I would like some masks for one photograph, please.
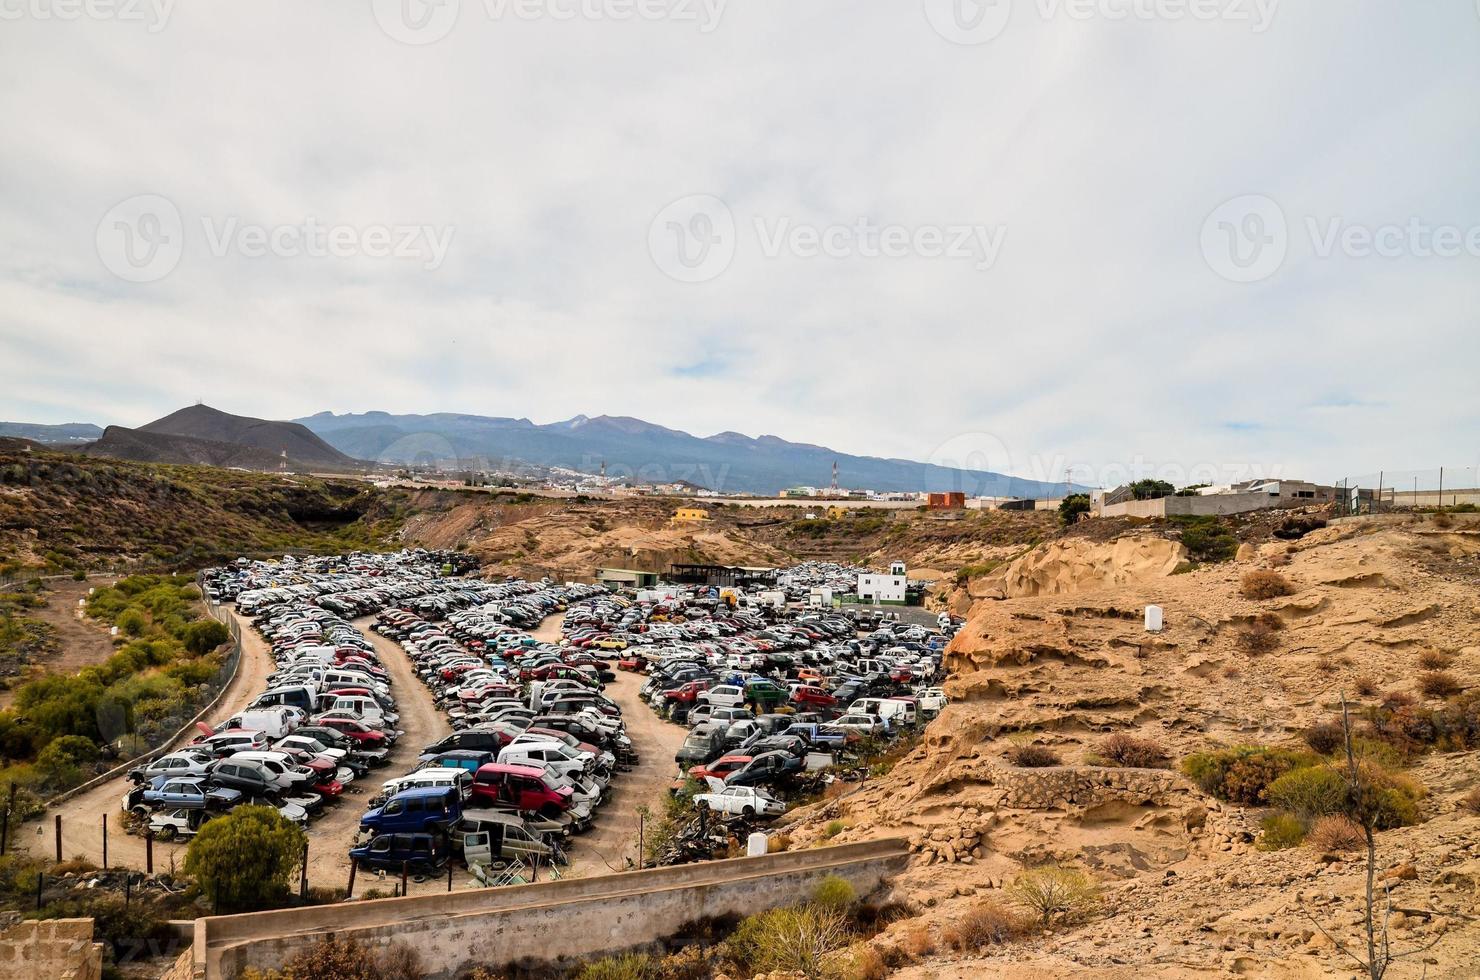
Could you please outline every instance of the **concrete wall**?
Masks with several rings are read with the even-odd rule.
[[[1106,517],[1127,516],[1141,518],[1153,518],[1178,515],[1207,516],[1235,514],[1283,506],[1300,506],[1312,502],[1300,500],[1284,500],[1265,493],[1242,493],[1238,494],[1215,494],[1191,496],[1172,496],[1150,500],[1130,500],[1122,503],[1103,505],[1099,516]]]
[[[28,921],[12,924],[0,934],[0,977],[4,980],[99,980],[102,974],[103,946],[93,942],[93,920],[89,918]]]
[[[458,891],[443,895],[380,900],[244,915],[197,919],[193,963],[196,978],[234,978],[246,967],[275,968],[328,933],[382,947],[398,940],[415,948],[429,977],[444,980],[477,963],[493,969],[510,963],[571,963],[656,942],[679,933],[686,924],[709,918],[746,915],[806,899],[819,880],[832,873],[850,880],[860,894],[867,894],[905,866],[909,857],[907,841],[889,840],[514,887]]]

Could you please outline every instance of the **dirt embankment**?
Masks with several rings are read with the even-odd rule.
[[[1175,554],[1155,544],[1150,562],[1117,560],[1141,548],[1112,541],[1099,551],[1072,548],[1022,564],[1025,586],[1016,597],[980,600],[948,651],[950,705],[915,748],[885,776],[790,817],[792,838],[803,846],[826,839],[833,820],[847,827],[834,843],[902,834],[914,840],[920,855],[895,890],[927,914],[894,927],[878,942],[889,947],[921,924],[937,930],[1029,868],[1050,860],[1082,869],[1099,883],[1105,902],[1089,923],[982,955],[937,954],[899,975],[908,977],[1047,976],[1224,976],[1312,977],[1344,974],[1351,966],[1312,924],[1312,916],[1344,943],[1353,940],[1363,873],[1360,861],[1304,848],[1269,853],[1255,847],[1264,810],[1219,803],[1171,769],[1103,769],[1094,758],[1107,734],[1128,733],[1159,743],[1174,763],[1194,751],[1246,743],[1301,745],[1300,730],[1333,716],[1344,693],[1360,715],[1374,699],[1358,691],[1401,691],[1428,705],[1418,679],[1439,654],[1465,685],[1479,675],[1480,529],[1416,522],[1403,526],[1355,524],[1318,530],[1295,542],[1273,541],[1246,551],[1243,560],[1172,574]],[[1458,804],[1480,781],[1480,752],[1423,755],[1410,773],[1429,787],[1421,824],[1379,835],[1379,869],[1394,888],[1395,942],[1405,950],[1436,943],[1412,964],[1430,977],[1470,977],[1480,957],[1480,819]],[[1240,576],[1251,570],[1274,571],[1290,580],[1293,595],[1256,601],[1240,595]],[[1055,752],[1060,765],[1020,769],[1012,750],[1024,742]],[[1251,653],[1245,633],[1276,618],[1274,648]],[[1142,610],[1152,602],[1165,608],[1165,629],[1146,634]]]

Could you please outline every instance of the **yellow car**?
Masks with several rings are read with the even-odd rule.
[[[624,640],[612,638],[607,638],[597,642],[596,647],[608,650],[625,650],[629,644]]]

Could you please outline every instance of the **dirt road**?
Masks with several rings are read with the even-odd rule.
[[[126,775],[121,775],[49,810],[35,832],[25,838],[33,854],[54,857],[56,844],[54,816],[62,816],[62,850],[64,858],[84,857],[96,864],[103,864],[103,815],[108,815],[108,862],[110,866],[124,866],[144,870],[146,861],[144,838],[126,835],[122,830],[122,799],[132,785]],[[231,611],[241,629],[243,648],[242,661],[222,700],[206,719],[211,724],[219,723],[238,711],[264,690],[267,676],[276,667],[270,647],[250,626],[249,621]],[[155,870],[169,869],[173,860],[183,864],[184,845],[156,842],[154,849]],[[172,747],[187,744],[195,735],[187,732]]]
[[[637,862],[639,826],[638,806],[646,806],[655,815],[661,814],[664,801],[677,771],[673,758],[687,733],[682,727],[663,721],[640,698],[640,690],[645,680],[643,675],[618,670],[616,681],[605,688],[605,693],[621,706],[626,729],[639,755],[640,765],[630,772],[619,774],[614,783],[613,794],[598,814],[591,830],[575,841],[572,847],[569,874],[584,877],[624,870]]]
[[[84,667],[101,663],[114,653],[108,626],[98,621],[78,615],[79,601],[87,596],[90,589],[111,585],[117,579],[106,577],[79,582],[65,579],[50,580],[43,595],[47,603],[40,608],[26,611],[25,615],[45,622],[54,629],[57,649],[54,654],[41,657],[24,669],[23,678],[28,680],[52,674],[72,674]],[[10,707],[17,692],[13,687],[0,691],[0,709]],[[22,678],[12,678],[12,684],[17,687]]]

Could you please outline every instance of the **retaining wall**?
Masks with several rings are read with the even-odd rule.
[[[0,977],[4,980],[98,980],[102,975],[103,946],[93,942],[93,920],[88,918],[18,922],[0,932]]]
[[[679,934],[688,923],[727,916],[742,916],[806,899],[819,880],[833,874],[849,880],[862,896],[872,892],[909,862],[908,841],[886,840],[620,874],[493,889],[463,890],[442,895],[353,902],[321,907],[198,919],[195,926],[194,974],[198,979],[235,978],[246,968],[273,969],[329,933],[380,947],[398,941],[414,947],[429,978],[446,980],[477,964],[496,969],[507,964],[571,963],[645,945]]]

